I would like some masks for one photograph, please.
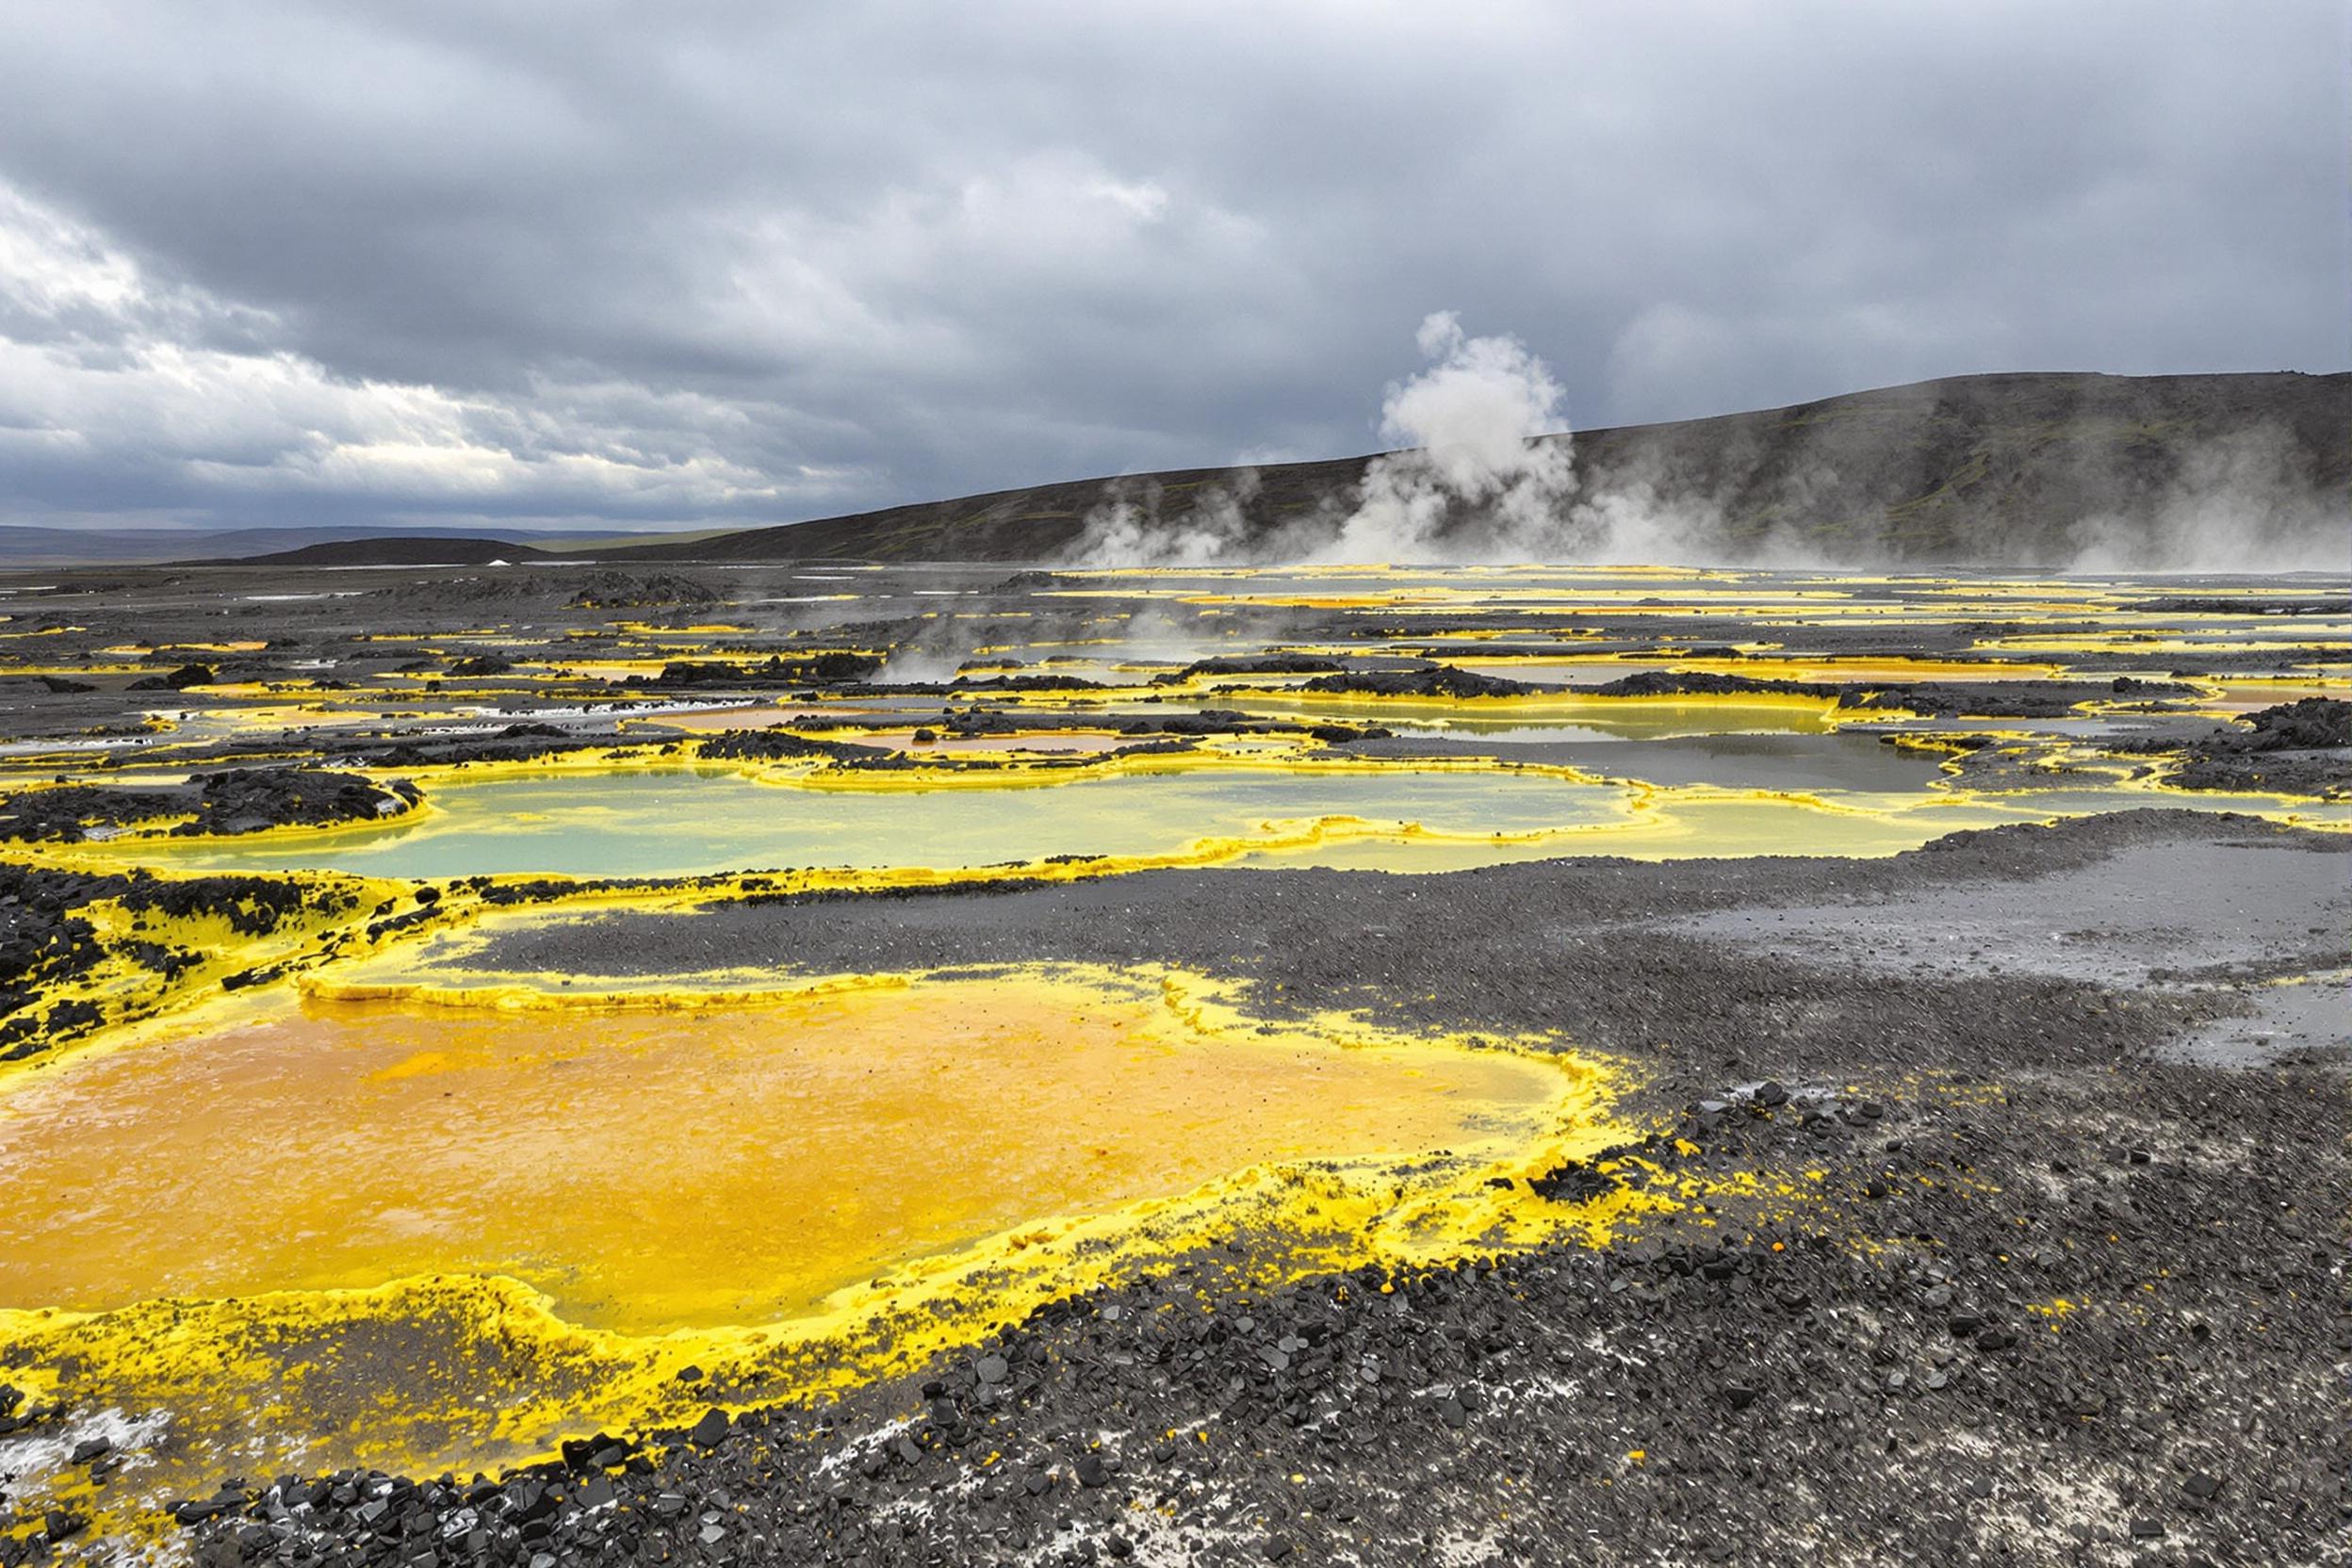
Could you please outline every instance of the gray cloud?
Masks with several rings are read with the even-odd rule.
[[[1093,472],[1364,450],[1379,444],[1384,386],[1418,368],[1414,325],[1447,307],[1473,332],[1514,334],[1554,369],[1577,426],[1694,416],[1965,370],[2336,368],[2346,363],[2345,8],[2335,0],[2060,7],[1959,0],[1906,5],[1137,6],[396,3],[187,6],[91,0],[0,18],[0,521],[136,514],[139,520],[765,521]]]

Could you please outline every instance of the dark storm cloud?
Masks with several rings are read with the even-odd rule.
[[[771,519],[1096,471],[1360,450],[1375,444],[1382,384],[1414,368],[1413,329],[1433,309],[1522,338],[1556,371],[1578,425],[1684,416],[1972,369],[2338,368],[2346,361],[2343,5],[2108,5],[902,6],[392,4],[175,6],[96,1],[0,20],[0,502],[15,520],[122,513],[196,518]]]

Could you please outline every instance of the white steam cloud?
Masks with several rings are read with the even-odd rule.
[[[1378,430],[1399,449],[1372,458],[1348,501],[1266,530],[1253,530],[1248,510],[1261,489],[1255,471],[1244,469],[1176,509],[1165,489],[1153,481],[1120,486],[1089,514],[1069,559],[1091,567],[1197,566],[1277,561],[1331,564],[1703,561],[1721,518],[1710,509],[1666,504],[1657,484],[1635,480],[1580,498],[1560,382],[1544,363],[1514,335],[1466,335],[1455,311],[1428,315],[1415,335],[1428,366],[1386,390]]]
[[[1465,337],[1455,312],[1429,315],[1418,329],[1417,342],[1432,364],[1415,377],[1389,387],[1382,409],[1381,436],[1408,448],[1376,458],[1367,468],[1357,507],[1313,559],[1349,563],[1428,563],[1477,558],[1544,559],[1553,551],[1576,481],[1560,406],[1565,392],[1547,367],[1513,336]],[[1479,537],[1440,539],[1466,520]]]

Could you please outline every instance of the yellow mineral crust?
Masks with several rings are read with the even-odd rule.
[[[207,1489],[222,1474],[370,1463],[417,1472],[522,1460],[570,1432],[692,1417],[703,1403],[807,1396],[915,1364],[1062,1293],[1202,1254],[1254,1280],[1374,1260],[1410,1264],[1565,1236],[1599,1239],[1632,1211],[1670,1200],[1624,1191],[1581,1206],[1536,1200],[1524,1180],[1629,1136],[1609,1112],[1615,1070],[1537,1042],[1392,1037],[1348,1017],[1264,1021],[1198,975],[1054,967],[957,975],[869,975],[693,1008],[544,996],[532,1011],[317,999],[253,1005],[244,1021],[81,1055],[0,1092],[0,1369],[51,1378],[75,1405],[169,1417],[171,1437],[118,1482],[127,1497]],[[711,1371],[708,1384],[675,1380],[689,1363]]]
[[[1540,681],[1561,678],[1542,672],[1551,668],[1622,677],[1646,670],[1665,670],[1823,684],[1880,682],[1983,681],[2060,678],[2066,671],[2059,664],[1942,659],[1925,657],[1772,654],[1737,659],[1671,654],[1628,656],[1621,653],[1568,654],[1527,657],[1468,657],[1449,662],[1477,672]]]
[[[48,1052],[0,1064],[0,1117],[5,1117],[5,1092],[10,1079],[47,1070],[70,1051],[131,1043],[139,1032],[122,1027],[208,1002],[215,1012],[250,1005],[242,987],[329,959],[358,956],[383,945],[365,932],[380,910],[415,909],[413,884],[327,873],[285,873],[277,878],[301,894],[300,904],[276,911],[237,897],[208,904],[200,913],[171,914],[162,907],[132,908],[121,896],[95,898],[74,912],[97,936],[103,954],[88,971],[41,989],[40,1010],[88,1003],[108,1028],[93,1038],[53,1043]],[[148,958],[158,948],[170,952],[170,966],[159,969]],[[175,878],[158,877],[163,892]],[[450,900],[451,913],[466,900]]]

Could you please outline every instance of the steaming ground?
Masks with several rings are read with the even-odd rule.
[[[1385,392],[1378,432],[1397,449],[1366,460],[1353,483],[1274,511],[1261,505],[1262,476],[1250,468],[1170,490],[1157,480],[1110,482],[1065,558],[1080,566],[1123,568],[1228,564],[1635,563],[1852,570],[1912,560],[2035,562],[2075,572],[2340,571],[2352,561],[2341,526],[2342,478],[2351,466],[2352,378],[2278,378],[2234,411],[2201,407],[2188,377],[2138,388],[2108,378],[1967,378],[1755,416],[1602,435],[1600,460],[1578,463],[1555,374],[1514,336],[1466,336],[1455,312],[1425,318],[1415,339],[1429,365]],[[2035,527],[2025,517],[2038,505],[2064,528]],[[1992,433],[1968,428],[2012,420],[2023,428]]]

